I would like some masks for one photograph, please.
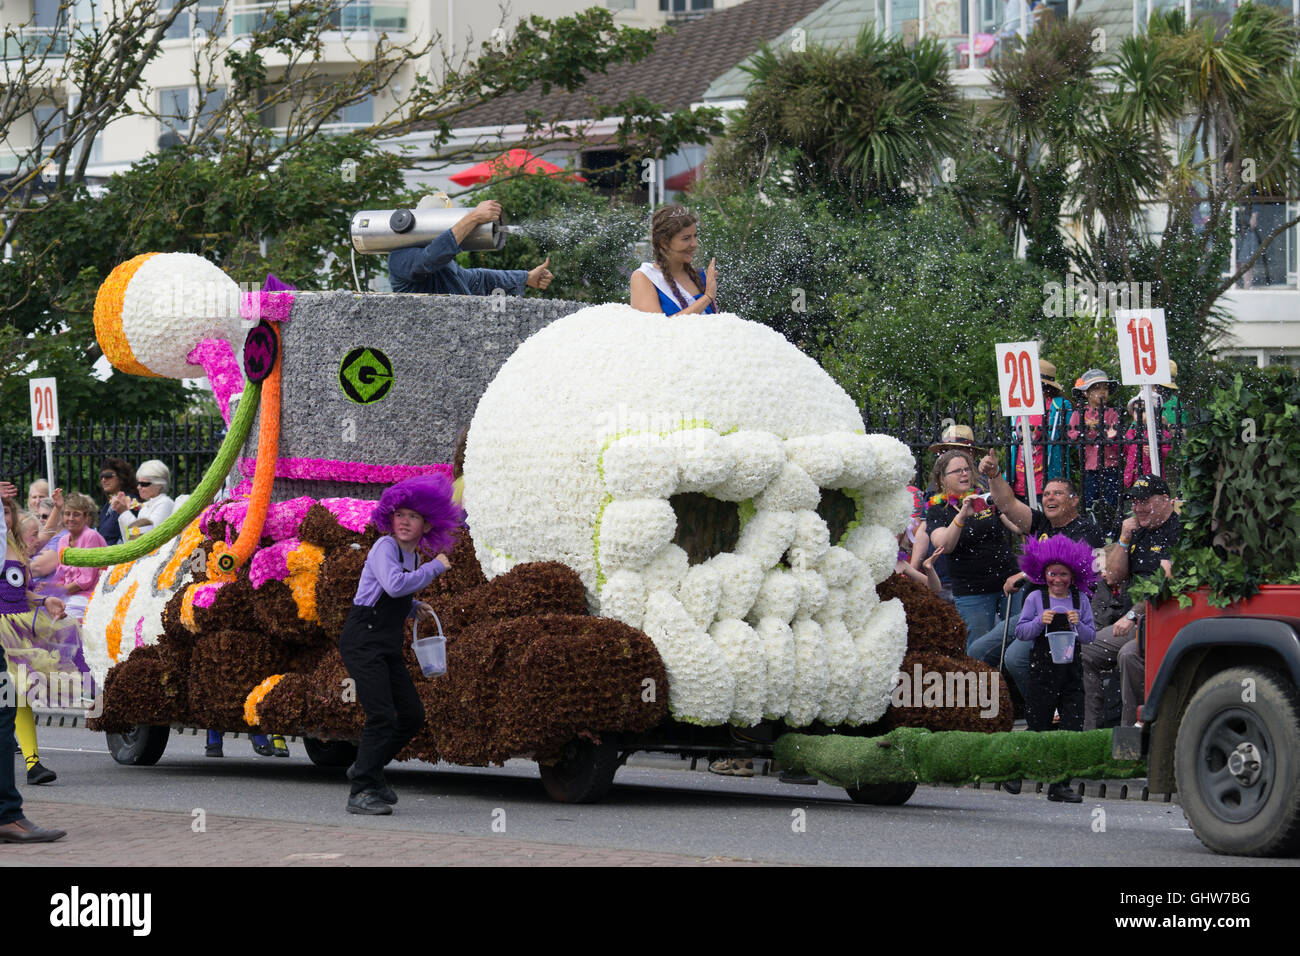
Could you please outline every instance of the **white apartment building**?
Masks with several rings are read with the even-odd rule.
[[[436,76],[442,71],[444,54],[454,63],[492,39],[496,28],[533,14],[552,19],[576,13],[600,0],[525,0],[498,4],[487,0],[340,0],[331,29],[324,34],[324,55],[319,65],[323,73],[350,71],[355,63],[372,57],[381,34],[391,43],[418,47],[436,38],[437,42],[429,56],[408,66],[378,99],[349,106],[327,130],[344,131],[364,128],[387,111],[421,72]],[[93,143],[88,173],[93,178],[107,177],[154,151],[169,132],[185,132],[221,102],[227,84],[218,67],[217,76],[194,77],[195,54],[213,33],[219,35],[221,49],[239,49],[281,0],[266,2],[204,0],[183,13],[168,31],[158,58],[148,67],[137,107],[142,114],[119,117]],[[55,73],[71,41],[89,25],[112,16],[115,0],[4,0],[0,5],[0,22],[6,34],[3,55],[7,81],[12,81],[14,61],[26,53],[49,51],[46,66]],[[652,28],[742,2],[738,0],[605,0],[620,25]],[[13,169],[34,140],[31,121],[0,132],[0,170]],[[78,96],[76,90],[59,84],[49,89],[48,103],[38,109],[36,120],[45,122]],[[170,10],[173,0],[158,0],[160,10]],[[267,59],[273,80],[276,62],[273,55]],[[275,126],[275,116],[267,116],[268,125]]]

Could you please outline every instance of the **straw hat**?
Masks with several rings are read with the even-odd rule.
[[[1159,387],[1178,392],[1179,388],[1175,382],[1178,372],[1178,367],[1176,362],[1172,358],[1169,362],[1170,374],[1170,382],[1159,385]]]
[[[1053,388],[1059,393],[1064,393],[1065,390],[1055,379],[1057,373],[1056,366],[1052,363],[1040,357],[1039,361],[1041,382],[1043,386]]]
[[[937,454],[954,449],[968,451],[982,455],[987,450],[974,444],[974,435],[972,429],[965,425],[951,425],[942,432],[940,441],[929,446],[928,452]]]

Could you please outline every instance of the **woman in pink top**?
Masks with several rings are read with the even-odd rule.
[[[77,567],[60,564],[49,584],[43,589],[43,593],[64,596],[67,614],[79,622],[83,619],[87,603],[97,583],[101,570],[97,567]],[[80,493],[66,496],[64,512],[64,524],[69,534],[67,545],[74,548],[106,547],[105,539],[88,523],[98,512],[92,499]]]
[[[1082,454],[1084,475],[1082,504],[1085,511],[1099,498],[1114,507],[1118,506],[1120,490],[1119,412],[1107,403],[1119,387],[1118,381],[1109,378],[1106,372],[1100,369],[1090,369],[1077,381],[1073,391],[1077,400],[1075,410],[1071,413],[1067,435],[1071,441],[1083,440]]]
[[[1127,405],[1133,421],[1124,436],[1127,443],[1125,450],[1125,465],[1123,479],[1124,488],[1129,489],[1140,476],[1154,474],[1151,465],[1150,446],[1146,426],[1144,403],[1140,396],[1134,396]],[[1172,434],[1158,416],[1156,420],[1160,425],[1160,446],[1161,476],[1167,475],[1166,463],[1171,447]],[[1138,465],[1139,452],[1141,456],[1141,468]]]

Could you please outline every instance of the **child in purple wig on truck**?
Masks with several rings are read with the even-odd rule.
[[[440,474],[409,478],[385,490],[371,517],[372,525],[387,533],[370,548],[352,607],[340,637],[339,650],[366,716],[356,761],[347,773],[352,782],[347,811],[362,814],[390,814],[398,796],[384,778],[383,769],[422,728],[425,713],[402,655],[405,619],[412,617],[429,618],[433,613],[429,606],[412,598],[451,565],[445,552],[453,546],[455,529],[463,522],[463,510],[452,501],[452,480]],[[416,545],[437,554],[436,558],[420,566]]]
[[[1029,580],[1040,586],[1027,593],[1015,634],[1018,640],[1033,641],[1025,699],[1028,730],[1051,731],[1054,711],[1060,713],[1059,729],[1082,731],[1084,694],[1078,643],[1091,643],[1096,635],[1089,597],[1098,579],[1091,547],[1085,542],[1076,542],[1062,534],[1043,540],[1027,539],[1019,564]],[[1068,662],[1058,663],[1053,659],[1047,635],[1050,631],[1069,634]],[[1083,799],[1063,782],[1050,784],[1048,800],[1078,803]]]

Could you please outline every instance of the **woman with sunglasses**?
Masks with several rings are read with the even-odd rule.
[[[939,455],[932,473],[932,482],[940,492],[929,499],[926,515],[926,527],[934,548],[943,548],[947,557],[955,607],[968,626],[968,644],[989,631],[1005,598],[1004,589],[1009,579],[1019,573],[1012,535],[990,501],[985,500],[976,482],[978,478],[972,452],[952,449]]]
[[[120,516],[132,510],[130,497],[136,493],[136,478],[134,469],[123,458],[109,457],[102,465],[99,476],[101,491],[107,501],[98,513],[97,530],[107,545],[119,544],[123,539],[123,534],[119,520]]]
[[[159,460],[149,460],[142,463],[135,471],[137,494],[141,504],[137,513],[125,511],[119,515],[119,525],[123,541],[151,530],[170,516],[175,507],[173,499],[168,495],[170,476],[168,467]]]

